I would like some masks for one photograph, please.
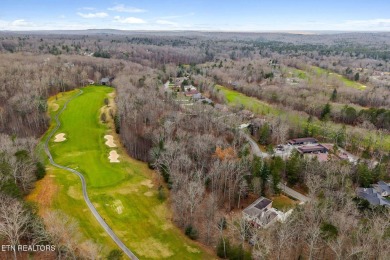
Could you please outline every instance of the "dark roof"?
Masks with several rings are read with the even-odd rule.
[[[378,185],[383,193],[385,191],[390,193],[390,188],[389,184],[388,184],[383,181],[379,181],[378,184]]]
[[[253,206],[261,210],[262,209],[266,208],[271,202],[272,204],[272,201],[266,198],[264,198],[256,204]]]
[[[316,143],[318,142],[317,139],[310,137],[305,137],[307,138],[302,138],[292,139],[287,142],[292,143],[303,143],[307,142]]]
[[[327,152],[328,150],[328,149],[321,145],[315,145],[313,146],[303,146],[298,148],[298,151],[301,153],[306,153],[323,152]]]
[[[357,196],[361,198],[366,199],[370,204],[375,205],[383,205],[390,206],[390,202],[385,199],[378,194],[373,188],[358,188],[357,191]]]

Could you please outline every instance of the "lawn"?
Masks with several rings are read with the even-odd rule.
[[[284,212],[289,211],[287,210],[291,209],[295,208],[296,204],[300,203],[299,202],[288,197],[282,194],[281,195],[273,197],[271,199],[273,202],[272,206],[277,209]]]
[[[236,107],[241,107],[260,115],[275,115],[285,117],[292,126],[297,126],[302,127],[306,125],[307,121],[307,117],[306,117],[297,111],[291,110],[288,111],[257,99],[256,97],[251,97],[239,92],[220,85],[216,85],[216,89],[223,93],[226,99],[228,105]],[[390,151],[390,135],[387,134],[383,135],[383,141],[379,142],[380,139],[378,134],[373,131],[361,128],[349,126],[346,126],[347,131],[352,131],[352,129],[363,134],[364,134],[364,142],[368,144],[372,140],[377,140],[371,147],[383,149],[386,151]],[[329,121],[325,123],[314,117],[311,127],[316,133],[325,135],[327,138],[332,139],[342,127],[344,125]]]
[[[83,173],[86,179],[89,196],[98,211],[122,241],[141,259],[211,259],[215,257],[206,250],[186,237],[172,222],[168,202],[158,198],[157,188],[154,183],[155,173],[149,169],[145,163],[137,161],[127,156],[111,126],[100,122],[100,109],[104,106],[104,99],[114,92],[112,88],[100,86],[83,87],[84,93],[70,102],[67,108],[60,117],[62,125],[56,133],[65,133],[65,142],[54,143],[52,139],[49,144],[55,161],[59,164],[74,168]],[[37,184],[37,188],[29,198],[42,207],[48,206],[52,209],[59,209],[78,220],[84,239],[90,239],[103,246],[102,258],[111,250],[117,248],[110,238],[99,225],[90,212],[82,198],[81,185],[78,177],[69,172],[47,165],[48,172],[46,177]],[[62,107],[65,101],[80,90],[58,94],[58,96],[49,99],[49,111],[50,115],[57,113]],[[106,147],[104,135],[109,134],[114,135],[114,140],[118,147],[112,148]],[[111,150],[116,150],[119,155],[120,163],[110,163],[107,157]],[[42,194],[46,189],[42,186],[53,185],[50,201],[44,200]]]
[[[234,90],[229,89],[220,85],[216,85],[216,87],[219,91],[223,93],[227,101],[230,105],[239,107],[243,106],[246,109],[258,114],[264,114],[262,115],[271,114],[277,115],[282,113],[282,111],[276,108],[265,102],[263,102],[256,98],[247,96],[246,95]]]

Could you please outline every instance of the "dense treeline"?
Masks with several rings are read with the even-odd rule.
[[[212,33],[130,34],[92,33],[88,35],[50,35],[1,33],[0,41],[0,132],[8,135],[0,135],[0,193],[0,238],[10,243],[54,243],[59,249],[56,258],[98,258],[100,248],[89,240],[82,245],[77,223],[63,212],[47,212],[43,220],[38,217],[34,208],[23,202],[22,197],[30,192],[36,180],[42,178],[44,173],[40,158],[35,153],[36,138],[48,128],[46,100],[49,96],[87,84],[87,78],[97,82],[103,77],[113,76],[116,89],[116,107],[109,113],[114,119],[116,131],[131,157],[145,161],[160,174],[159,199],[165,199],[163,185],[169,188],[174,221],[190,239],[197,239],[210,246],[216,246],[219,257],[235,259],[296,259],[300,258],[359,259],[384,259],[389,255],[390,235],[388,212],[385,208],[371,206],[356,197],[354,189],[358,186],[367,187],[381,179],[389,179],[388,157],[382,151],[377,167],[367,166],[363,160],[356,165],[334,160],[323,163],[303,159],[296,154],[286,161],[279,158],[264,160],[252,156],[249,145],[237,126],[249,119],[240,107],[229,109],[218,104],[214,106],[206,104],[182,105],[171,95],[164,92],[163,85],[167,80],[187,76],[186,82],[193,85],[216,102],[225,101],[214,87],[217,82],[263,100],[282,109],[295,110],[308,121],[304,124],[290,125],[287,117],[271,115],[259,119],[259,132],[254,136],[272,152],[272,144],[285,142],[288,138],[313,134],[312,117],[321,118],[320,134],[326,136],[328,120],[350,124],[356,132],[361,128],[389,130],[389,117],[390,97],[385,72],[389,71],[388,52],[389,34],[358,34],[321,36],[316,35]],[[308,191],[311,202],[297,207],[285,223],[277,223],[268,229],[254,229],[237,213],[255,197],[262,195],[270,197],[281,193],[277,183],[281,181]],[[16,215],[22,216],[17,237],[7,237],[5,220]],[[369,85],[366,90],[353,89],[329,75],[336,72],[353,81]],[[334,139],[336,144],[341,144],[352,138],[342,126]],[[324,69],[328,73],[319,73],[317,67]]]

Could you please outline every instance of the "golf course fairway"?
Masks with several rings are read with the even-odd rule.
[[[158,188],[155,184],[156,173],[149,169],[145,163],[130,158],[126,153],[113,129],[112,121],[109,111],[115,107],[113,99],[115,93],[113,88],[102,86],[89,86],[82,89],[83,93],[71,100],[59,117],[61,125],[49,141],[49,148],[55,162],[60,165],[74,169],[83,174],[86,181],[88,195],[98,212],[108,225],[126,246],[140,259],[214,259],[214,256],[195,242],[187,238],[172,222],[172,218],[167,200],[158,195]],[[80,179],[73,173],[53,166],[46,160],[47,173],[44,179],[38,181],[35,190],[27,199],[38,203],[40,215],[44,216],[45,211],[60,210],[77,220],[82,234],[81,243],[90,240],[102,247],[100,257],[105,258],[112,249],[119,249],[92,214],[83,198]],[[51,126],[41,141],[42,148],[49,133],[56,127],[56,123],[53,119],[67,101],[78,94],[80,89],[59,94],[49,99],[48,104],[49,113],[52,119]],[[113,150],[119,155],[119,162],[111,163],[108,157]],[[108,135],[112,135],[116,147],[109,147],[104,138]],[[101,111],[105,111],[108,119],[106,123],[100,121]],[[54,141],[57,134],[63,137],[60,141]],[[109,106],[105,105],[105,98],[109,98]],[[165,197],[170,197],[165,189]]]

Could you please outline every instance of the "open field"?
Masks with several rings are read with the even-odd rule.
[[[363,90],[367,88],[366,86],[358,82],[354,81],[351,80],[343,76],[328,70],[320,68],[320,67],[313,66],[312,69],[315,75],[321,76],[326,75],[330,79],[334,79],[339,80],[347,87],[351,87],[356,89]]]
[[[60,117],[61,125],[57,132],[66,134],[67,140],[57,143],[51,140],[49,144],[55,161],[59,164],[79,170],[85,176],[89,197],[100,214],[121,240],[141,259],[161,259],[165,258],[188,259],[213,259],[212,255],[187,238],[172,222],[168,203],[159,199],[157,188],[154,183],[155,173],[148,168],[146,164],[128,157],[111,127],[100,122],[100,108],[104,106],[104,99],[113,92],[113,88],[98,86],[83,88],[84,94],[71,101],[66,109]],[[50,209],[58,209],[77,219],[85,240],[90,239],[103,246],[102,256],[107,255],[109,251],[118,248],[92,216],[83,200],[80,181],[78,177],[71,173],[48,165],[48,171],[46,176],[31,195],[30,200],[37,202],[40,207],[50,207]],[[77,91],[72,91],[50,98],[49,102],[50,114],[55,114],[57,106],[62,107],[66,100],[75,95]],[[42,195],[43,185],[52,186],[51,201],[43,200]],[[115,151],[120,155],[118,163],[110,163],[108,157],[110,151]],[[106,145],[105,135],[112,135],[116,146],[111,148]]]
[[[284,112],[280,110],[267,103],[260,100],[256,98],[250,97],[237,91],[232,90],[227,88],[220,85],[216,85],[216,89],[223,93],[228,103],[233,106],[242,107],[255,113],[264,115],[269,114],[278,115],[283,113]]]
[[[260,115],[272,115],[283,116],[287,118],[291,125],[303,127],[307,121],[307,117],[296,111],[288,111],[260,100],[255,97],[251,97],[239,92],[217,84],[215,87],[219,92],[224,94],[228,105],[236,107],[241,107]],[[390,152],[390,135],[383,134],[382,142],[378,133],[361,128],[349,126],[346,126],[347,131],[353,131],[357,132],[364,137],[364,142],[368,144],[373,142],[372,147],[383,149]],[[335,135],[344,125],[329,121],[325,123],[317,119],[313,119],[311,127],[315,132],[320,134],[332,141]]]

